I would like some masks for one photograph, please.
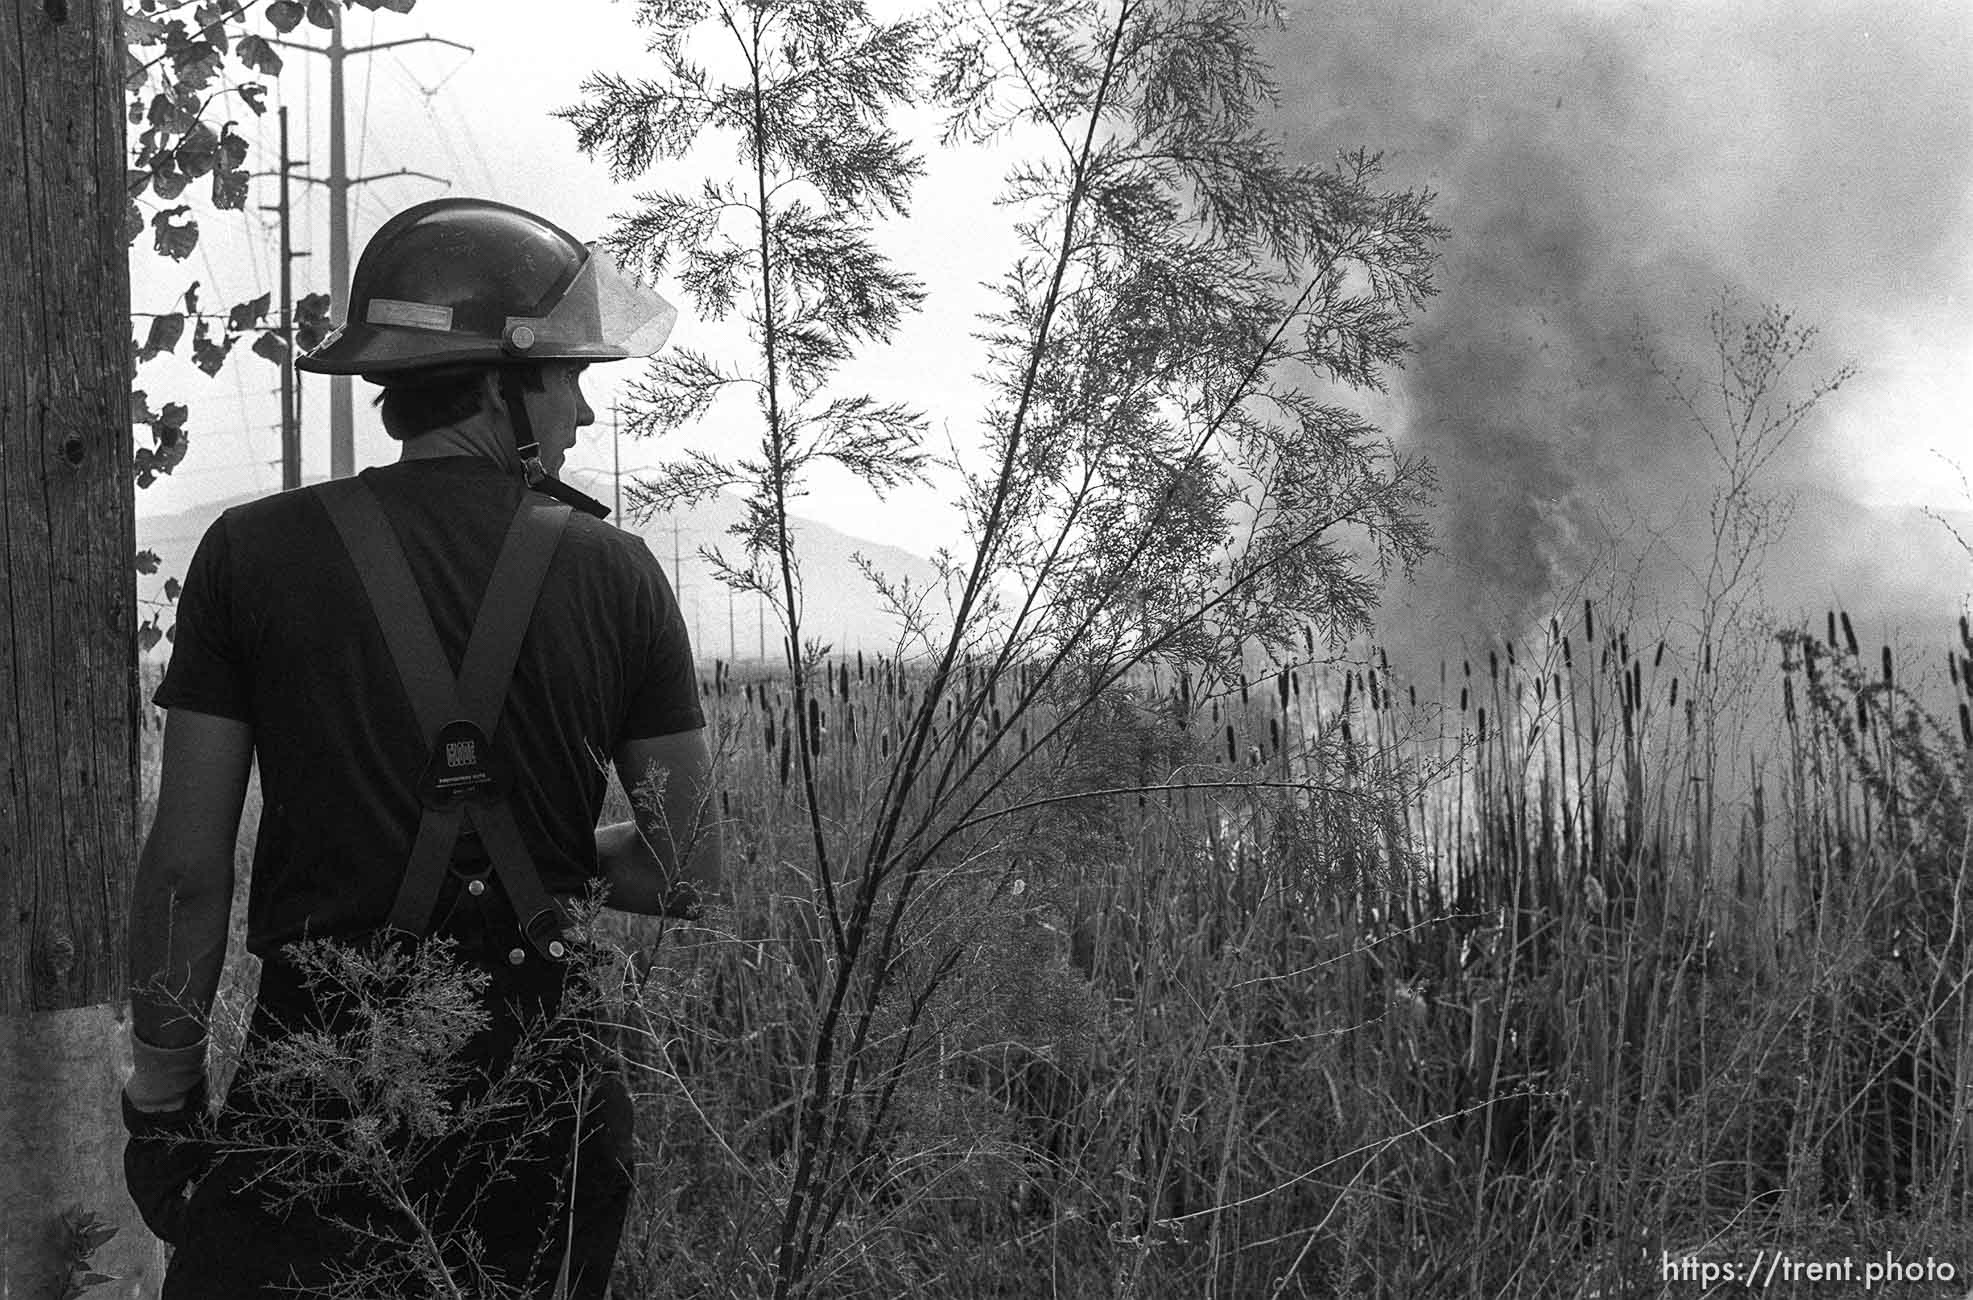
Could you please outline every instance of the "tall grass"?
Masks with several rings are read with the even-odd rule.
[[[1052,769],[1109,798],[1053,801],[945,876],[911,915],[891,1015],[871,1031],[894,1065],[863,1100],[840,1181],[844,1234],[810,1285],[818,1296],[1556,1296],[1685,1294],[1660,1278],[1661,1254],[1934,1257],[1973,1267],[1963,1127],[1969,1084],[1966,921],[1973,636],[1951,650],[1945,727],[1920,710],[1889,650],[1867,657],[1837,614],[1819,636],[1788,634],[1733,691],[1708,690],[1711,666],[1583,608],[1579,621],[1453,666],[1423,695],[1374,652],[1354,663],[1301,661],[1225,685],[1143,675],[1050,746]],[[732,897],[709,931],[619,919],[644,979],[621,1036],[641,1109],[641,1197],[621,1262],[622,1294],[739,1297],[768,1289],[799,1110],[803,1064],[832,961],[791,749],[806,734],[825,820],[866,810],[923,683],[907,664],[860,658],[830,662],[804,730],[783,676],[716,662],[704,686],[722,752]],[[965,979],[945,982],[911,962],[964,948]]]

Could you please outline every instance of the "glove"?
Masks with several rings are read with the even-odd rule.
[[[124,1150],[124,1169],[127,1189],[147,1225],[158,1238],[176,1246],[184,1237],[190,1186],[207,1172],[213,1154],[209,1143],[199,1138],[205,1129],[206,1083],[200,1079],[179,1109],[150,1113],[135,1106],[126,1092],[122,1099],[122,1114],[129,1137]]]

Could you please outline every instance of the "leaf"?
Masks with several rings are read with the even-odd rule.
[[[168,450],[175,447],[182,447],[184,440],[184,427],[190,412],[185,404],[167,402],[161,413],[151,426],[153,436],[160,448]]]
[[[141,234],[145,225],[142,213],[133,197],[127,204],[123,226],[123,234],[126,245],[132,244]]]
[[[239,5],[233,0],[219,0],[218,3],[202,4],[195,12],[195,17],[201,36],[215,44],[222,54],[226,51],[229,41],[227,23],[228,19],[243,17]]]
[[[256,355],[279,367],[284,367],[290,362],[290,351],[284,332],[277,329],[264,331],[251,346],[251,351]]]
[[[153,618],[140,626],[137,631],[140,653],[149,653],[162,638],[162,634]],[[149,486],[149,481],[144,481],[143,486]]]
[[[150,409],[147,393],[143,390],[133,390],[129,397],[130,420],[132,424],[147,424],[159,417]]]
[[[211,42],[200,40],[188,42],[172,51],[172,62],[180,90],[201,90],[219,72],[223,58],[221,51]]]
[[[249,155],[250,145],[246,138],[233,130],[235,122],[229,121],[223,125],[219,145],[219,152],[216,166],[223,170],[236,170],[244,165]]]
[[[282,58],[269,42],[261,36],[252,34],[241,37],[235,49],[235,56],[249,69],[268,76],[279,76],[283,66]]]
[[[134,46],[145,46],[158,44],[166,38],[166,28],[164,24],[145,16],[126,11],[124,18],[124,35],[127,44]]]
[[[190,205],[181,205],[155,213],[151,220],[155,251],[181,261],[190,254],[197,245],[199,232],[196,220],[190,216]]]
[[[139,352],[137,360],[142,364],[164,353],[173,352],[183,335],[186,321],[184,313],[160,314],[152,318],[146,340]]]
[[[155,552],[148,549],[144,549],[137,552],[134,558],[134,565],[137,573],[148,576],[156,574],[161,564],[161,559]]]
[[[167,578],[163,586],[163,592],[166,599],[172,601],[177,600],[183,588],[177,578]]]
[[[227,330],[236,332],[256,327],[269,309],[271,298],[271,292],[264,292],[256,298],[234,305],[229,311],[227,321]]]
[[[163,153],[153,160],[152,186],[157,197],[167,201],[178,198],[191,180],[177,169],[172,153]]]
[[[198,300],[198,291],[200,282],[195,280],[188,287],[183,295],[184,311],[189,316],[195,316],[199,315]]]
[[[324,293],[311,293],[298,300],[294,306],[296,343],[303,352],[311,351],[319,345],[331,328],[329,313],[331,303],[330,296]]]
[[[237,88],[240,96],[257,115],[264,115],[266,109],[265,102],[266,88],[258,83],[245,83]]]
[[[214,207],[224,210],[239,210],[244,208],[248,194],[249,174],[243,170],[214,169],[210,194]]]
[[[192,352],[192,359],[195,365],[208,376],[217,376],[238,336],[231,334],[225,334],[220,342],[213,342],[206,321],[201,320],[195,333]]]
[[[325,0],[307,0],[306,16],[311,24],[326,30],[333,30],[336,21],[331,5]]]
[[[153,96],[145,117],[149,125],[169,133],[177,133],[188,129],[197,123],[196,111],[192,111],[176,96],[160,93]]]
[[[190,179],[204,175],[214,167],[217,160],[219,141],[212,129],[202,122],[195,122],[187,131],[173,152],[177,168]]]
[[[285,34],[291,32],[302,20],[304,13],[301,5],[291,0],[276,0],[266,9],[266,16],[270,24],[279,32]]]
[[[359,4],[366,8],[374,11],[380,8],[397,13],[408,13],[412,11],[416,0],[354,0]]]

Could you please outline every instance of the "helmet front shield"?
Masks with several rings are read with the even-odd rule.
[[[572,282],[545,316],[507,318],[501,341],[511,354],[552,359],[608,360],[652,356],[665,344],[679,315],[675,305],[626,276],[603,249],[590,244],[587,257]]]

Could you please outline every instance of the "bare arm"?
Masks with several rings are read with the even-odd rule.
[[[613,755],[618,775],[635,808],[636,820],[600,828],[596,833],[599,862],[609,887],[609,905],[620,910],[650,915],[683,915],[693,898],[707,898],[722,888],[722,853],[714,796],[711,757],[703,729],[667,736],[627,741]]]
[[[234,879],[234,849],[253,751],[251,727],[241,721],[182,709],[168,711],[156,814],[142,851],[133,887],[129,927],[130,994],[134,1031],[144,1041],[162,1048],[185,1047],[202,1039],[224,960]]]

